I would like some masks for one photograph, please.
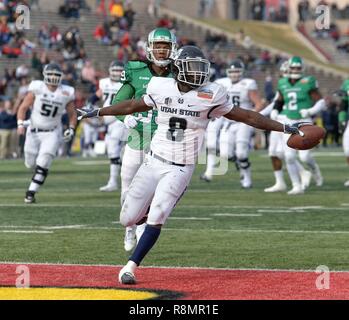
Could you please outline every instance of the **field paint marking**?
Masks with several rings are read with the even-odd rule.
[[[256,209],[261,210],[265,209],[278,210],[293,210],[297,211],[306,210],[321,210],[344,211],[348,211],[347,205],[349,206],[349,204],[341,204],[342,207],[332,207],[316,206],[294,207],[270,206],[231,206],[227,205],[223,206],[217,205],[178,205],[177,209],[192,208],[208,208],[231,209]],[[20,207],[33,208],[40,207],[44,208],[46,207],[53,208],[51,207],[62,208],[111,208],[120,209],[120,205],[104,204],[106,205],[82,204],[70,204],[54,203],[49,204],[36,204],[32,206],[28,206],[28,204],[0,204],[0,207]]]
[[[196,217],[170,217],[167,219],[176,220],[204,220],[202,221],[212,220],[212,218],[204,217],[200,218]]]
[[[246,229],[199,229],[201,230],[191,228],[187,229],[183,228],[170,228],[164,227],[163,230],[176,231],[182,231],[193,232],[197,231],[216,232],[247,233],[293,233],[316,234],[349,234],[349,231],[341,231],[319,230],[280,230]],[[63,230],[65,229],[85,230],[124,230],[124,228],[114,227],[97,227],[85,225],[85,226],[71,228],[73,227],[68,225],[66,229],[65,226],[4,226],[0,226],[0,228],[27,228],[48,230],[52,230],[52,228]],[[115,224],[120,222],[110,222]],[[52,233],[54,231],[48,231]]]
[[[261,214],[238,214],[222,213],[216,213],[211,215],[214,215],[212,216],[225,217],[259,217],[264,215]]]
[[[315,273],[317,270],[307,269],[280,269],[258,268],[224,268],[206,267],[192,266],[188,267],[178,266],[158,266],[140,266],[139,269],[145,269],[149,268],[152,269],[156,268],[163,269],[177,269],[182,270],[191,269],[206,270],[229,271],[259,271],[264,272],[262,271],[273,272],[308,272]],[[29,265],[38,266],[42,265],[47,266],[58,266],[62,267],[63,266],[72,267],[76,266],[77,267],[94,267],[98,268],[102,267],[121,268],[124,266],[122,265],[98,264],[86,264],[62,263],[58,262],[54,263],[46,262],[18,262],[4,261],[0,261],[0,265]],[[331,273],[348,273],[349,270],[330,270]]]
[[[296,210],[298,211],[292,210],[285,210],[279,209],[275,210],[271,209],[261,209],[263,210],[259,209],[261,210],[257,210],[257,212],[264,213],[301,213],[306,211],[302,210]]]
[[[0,233],[13,233],[30,234],[34,234],[32,233],[39,234],[50,234],[54,233],[53,231],[49,231],[33,230],[0,230]]]

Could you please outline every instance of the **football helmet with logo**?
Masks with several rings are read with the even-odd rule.
[[[171,31],[166,28],[157,28],[149,33],[146,46],[146,56],[149,61],[157,65],[157,66],[164,67],[170,64],[175,55],[177,47],[176,37]],[[168,48],[157,48],[156,43],[163,43],[168,44]],[[160,54],[164,52],[166,51],[164,58],[156,57]]]
[[[298,79],[302,78],[303,75],[305,70],[305,66],[302,58],[297,56],[293,56],[295,57],[290,58],[288,62],[289,66],[289,75],[288,75],[290,79],[298,80]]]
[[[43,74],[44,78],[44,82],[46,85],[59,86],[61,82],[63,77],[63,73],[61,67],[56,63],[49,63],[44,67]]]
[[[178,50],[177,55],[173,62],[173,72],[177,81],[188,85],[193,88],[196,88],[205,85],[209,81],[210,73],[210,62],[206,58],[203,52],[198,47],[194,46],[185,46]]]
[[[123,64],[117,61],[112,61],[109,67],[109,76],[112,81],[117,82],[121,80],[122,73],[124,69],[124,68]]]

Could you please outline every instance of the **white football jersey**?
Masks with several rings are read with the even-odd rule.
[[[75,100],[75,90],[73,87],[65,85],[59,85],[54,92],[50,91],[44,82],[39,80],[35,80],[30,83],[28,90],[28,92],[32,92],[34,94],[35,98],[30,119],[31,127],[40,129],[47,130],[53,129],[61,125],[61,118],[65,110],[68,103]]]
[[[99,88],[102,90],[103,94],[103,107],[111,106],[115,96],[122,86],[122,82],[115,82],[110,80],[112,79],[108,78],[105,78],[100,80],[99,84]],[[103,118],[105,123],[108,124],[112,123],[112,122],[116,121],[116,120],[115,116],[104,116]]]
[[[186,93],[181,93],[178,88],[176,81],[172,78],[153,77],[149,83],[147,89],[147,93],[143,98],[145,103],[158,111],[157,124],[158,122],[158,128],[151,142],[151,150],[157,155],[169,161],[181,164],[195,164],[204,139],[205,132],[208,124],[211,119],[218,118],[230,112],[233,107],[227,91],[224,87],[214,83],[209,83],[204,86]]]
[[[251,110],[255,107],[249,97],[249,91],[258,90],[257,84],[255,80],[246,78],[234,84],[231,82],[230,78],[226,77],[221,79],[216,80],[215,82],[224,86],[227,90],[230,96],[233,105],[245,109]]]

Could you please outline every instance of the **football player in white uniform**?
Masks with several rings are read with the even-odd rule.
[[[151,142],[151,149],[137,173],[132,182],[121,210],[120,219],[121,225],[130,226],[142,220],[150,206],[145,230],[127,264],[121,270],[119,274],[119,282],[123,284],[132,284],[136,283],[134,272],[146,255],[156,242],[160,234],[161,228],[187,188],[194,170],[196,161],[203,142],[206,129],[210,119],[217,118],[223,116],[231,120],[244,122],[249,125],[266,130],[273,130],[295,134],[299,133],[298,124],[291,126],[281,124],[252,111],[233,106],[227,90],[222,86],[208,81],[210,64],[200,49],[194,46],[184,46],[178,52],[173,64],[174,75],[175,79],[154,77],[150,81],[147,88],[147,94],[138,100],[127,100],[109,107],[88,112],[79,109],[80,118],[107,115],[124,115],[154,109],[158,110],[158,128]]]
[[[18,135],[25,135],[25,125],[24,123],[27,110],[33,106],[30,118],[30,124],[27,130],[24,150],[26,167],[34,170],[34,174],[32,180],[25,197],[25,203],[35,203],[35,194],[44,183],[53,160],[57,153],[62,137],[61,117],[66,108],[69,119],[69,127],[64,133],[63,140],[68,143],[74,136],[77,120],[74,104],[75,98],[75,92],[74,88],[66,85],[61,85],[63,74],[59,65],[54,63],[47,64],[43,71],[44,81],[32,81],[29,86],[27,94],[20,106],[17,117],[18,119]]]
[[[123,122],[112,116],[107,116],[103,118],[105,126],[107,124],[107,134],[105,140],[108,157],[110,160],[110,176],[107,185],[103,186],[99,190],[103,192],[111,192],[118,189],[118,180],[121,163],[121,151],[126,139],[127,130]],[[124,68],[122,64],[116,61],[110,63],[109,72],[109,77],[100,80],[98,91],[89,100],[90,105],[94,105],[99,99],[103,97],[103,107],[110,106],[117,93],[122,86],[121,80],[121,76]]]
[[[242,188],[252,188],[251,169],[251,165],[249,161],[249,156],[251,140],[254,130],[253,128],[243,123],[238,123],[233,121],[225,120],[220,136],[220,153],[222,158],[227,158],[231,157],[232,151],[236,159],[236,163],[240,172]],[[216,80],[216,83],[223,85],[229,93],[233,105],[241,108],[258,112],[264,108],[265,104],[259,94],[257,84],[255,80],[247,78],[243,78],[245,67],[241,60],[234,60],[231,65],[226,71],[228,77]],[[212,178],[211,174],[213,170],[214,161],[207,160],[207,169],[205,173],[201,178],[209,182]],[[211,134],[207,136],[209,138],[214,135]],[[210,145],[213,144],[209,142],[206,144]]]

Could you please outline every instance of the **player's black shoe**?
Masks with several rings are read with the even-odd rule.
[[[200,175],[200,180],[206,181],[207,182],[211,182],[212,178],[209,177],[204,173]]]
[[[35,192],[31,191],[27,191],[26,194],[24,201],[24,202],[28,204],[35,203],[36,201],[35,196]]]

